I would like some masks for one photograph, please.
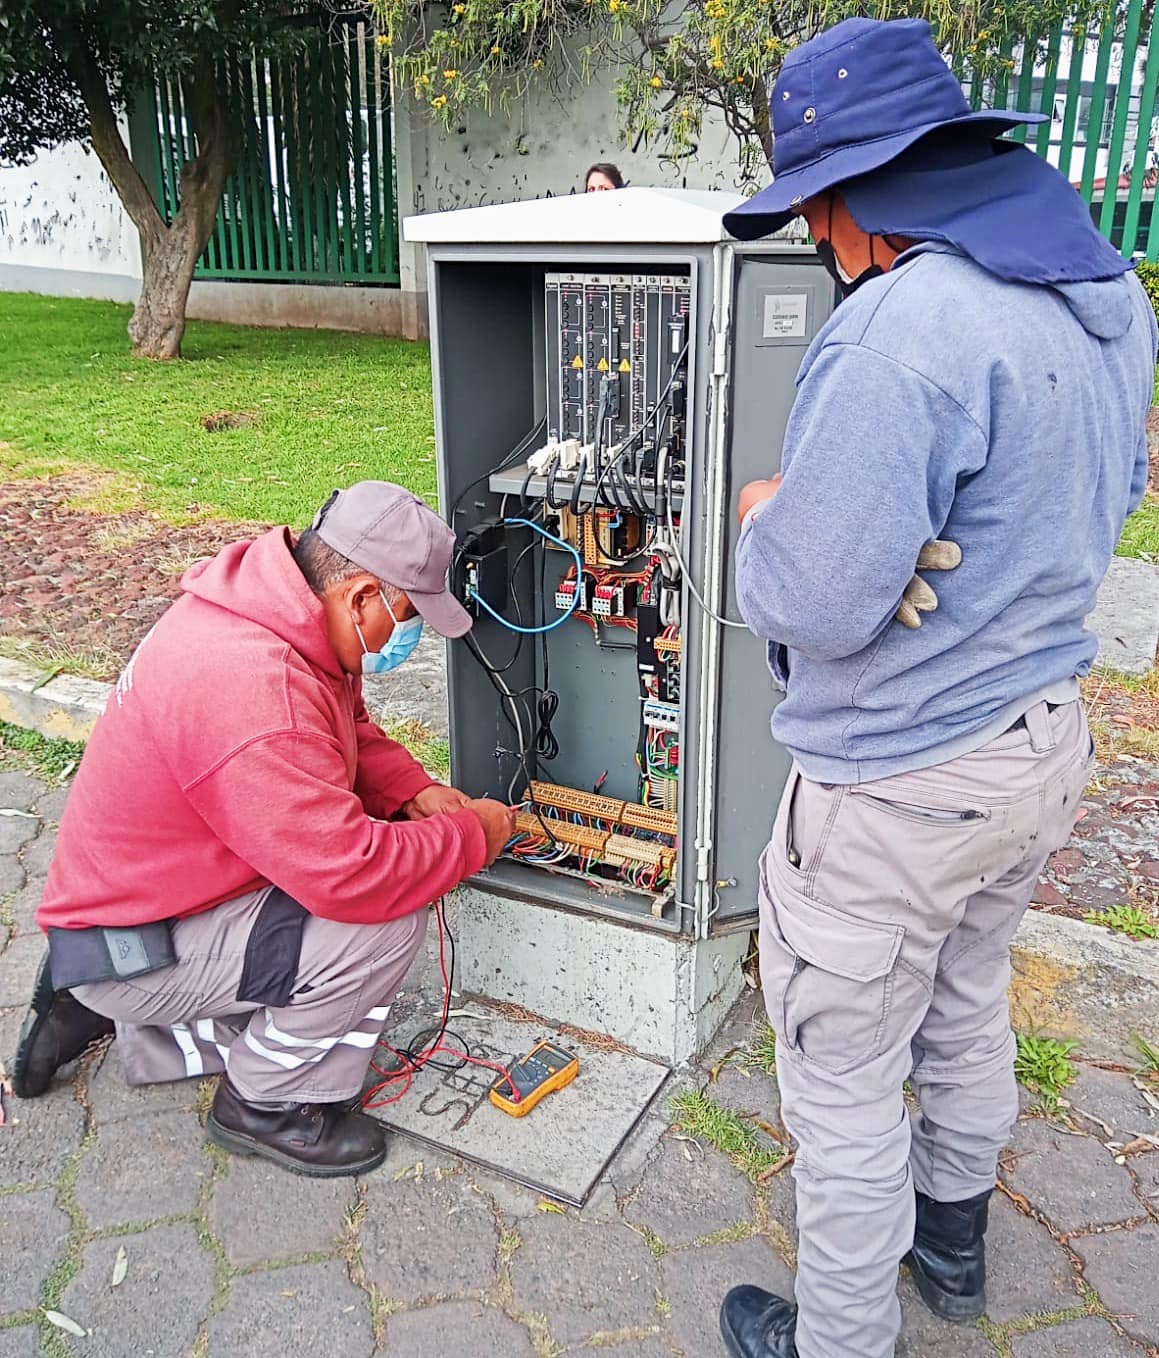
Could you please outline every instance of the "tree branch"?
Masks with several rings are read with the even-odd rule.
[[[126,209],[149,250],[167,229],[152,194],[132,160],[121,134],[105,78],[94,55],[75,28],[62,26],[52,15],[49,5],[42,12],[43,20],[58,42],[69,74],[78,88],[88,112],[92,145]]]

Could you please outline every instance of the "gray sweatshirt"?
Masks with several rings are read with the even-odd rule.
[[[1133,272],[1106,282],[1043,286],[1005,282],[945,245],[921,245],[841,304],[806,353],[785,439],[781,490],[747,517],[736,552],[738,600],[749,629],[769,642],[770,665],[788,693],[773,715],[773,732],[813,780],[854,784],[937,764],[982,746],[1042,696],[1068,698],[1095,658],[1097,640],[1083,628],[1128,514],[1143,498],[1147,475],[1145,421],[1154,393],[1157,330],[1151,305]],[[922,545],[939,537],[957,541],[965,556],[956,571],[930,575],[940,605],[915,633],[892,620]]]

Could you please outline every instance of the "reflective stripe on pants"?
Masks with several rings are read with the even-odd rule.
[[[389,1009],[422,943],[428,918],[426,909],[381,925],[346,925],[312,916],[305,923],[297,979],[288,1004],[275,1008],[236,1000],[250,930],[267,892],[259,890],[174,924],[177,965],[127,981],[107,982],[75,988],[81,1002],[116,1021],[118,1047],[128,1083],[139,1084],[215,1074],[228,1069],[231,1083],[243,1098],[260,1102],[333,1102],[356,1096]]]

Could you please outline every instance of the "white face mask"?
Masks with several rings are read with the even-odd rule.
[[[395,625],[389,638],[379,651],[369,651],[359,625],[355,622],[355,629],[363,648],[361,669],[363,675],[379,675],[387,673],[401,665],[413,652],[421,637],[423,625],[420,615],[399,623],[384,592],[380,590],[380,596]]]

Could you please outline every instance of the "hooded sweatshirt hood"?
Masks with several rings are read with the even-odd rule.
[[[1124,275],[1113,279],[1055,285],[1055,290],[1060,293],[1072,313],[1087,332],[1101,340],[1111,340],[1125,335],[1131,325],[1133,313],[1132,288]]]
[[[380,923],[427,906],[483,865],[487,851],[481,823],[470,809],[419,820],[395,820],[403,806],[434,781],[410,755],[368,719],[359,678],[344,673],[327,638],[324,610],[292,558],[288,531],[279,527],[250,542],[235,544],[186,572],[182,595],[137,647],[92,735],[69,798],[38,919],[42,927],[128,926],[193,914],[272,883],[315,915],[348,923]]]
[[[288,529],[277,526],[255,540],[228,545],[213,558],[197,562],[186,571],[181,581],[182,591],[268,630],[318,668],[339,678],[343,672],[328,638],[323,607],[291,556],[292,545]]]

